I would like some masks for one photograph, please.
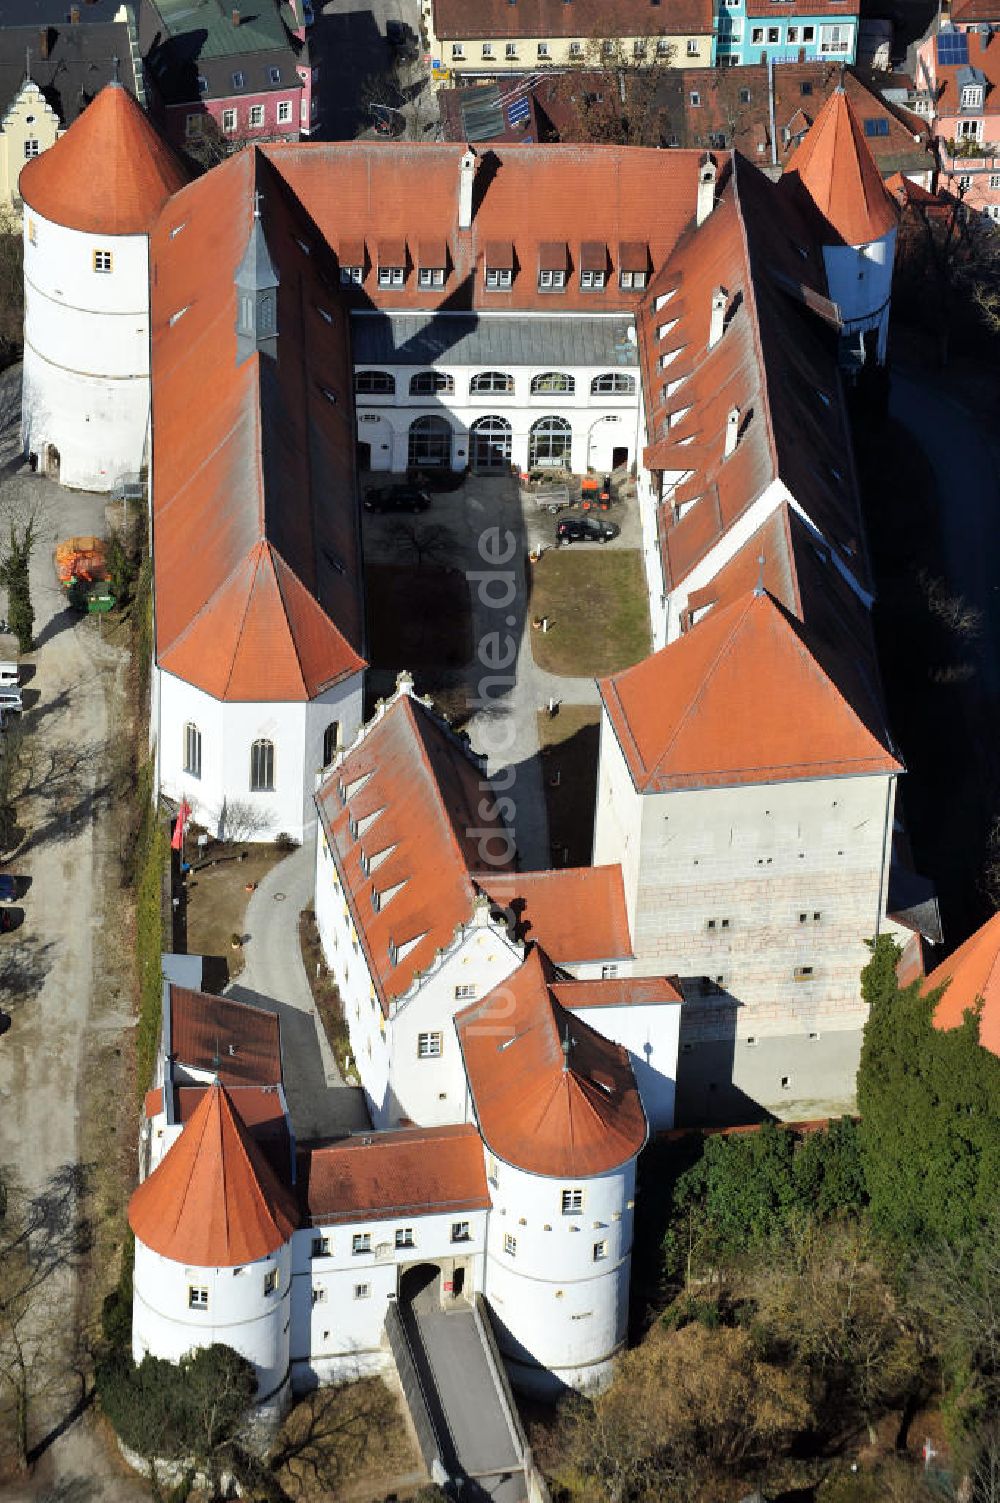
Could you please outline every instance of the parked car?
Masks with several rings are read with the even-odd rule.
[[[0,910],[0,933],[5,933],[10,932],[17,928],[20,920],[21,915],[20,910],[8,907],[2,907]]]
[[[20,713],[23,708],[21,690],[19,686],[15,684],[0,685],[0,711]]]
[[[621,528],[616,524],[592,515],[562,519],[556,526],[556,537],[557,547],[580,541],[606,543],[619,536]]]
[[[17,878],[10,874],[0,872],[0,903],[11,903],[17,900]]]
[[[406,512],[417,513],[425,511],[431,506],[431,497],[423,487],[407,484],[398,484],[388,486],[371,488],[366,491],[364,498],[364,505],[367,510],[379,512]]]
[[[10,1029],[12,1021],[10,1014],[0,1009],[0,1037]]]

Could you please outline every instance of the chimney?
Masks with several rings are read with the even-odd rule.
[[[51,30],[49,26],[40,27],[39,36],[39,55],[41,59],[48,59],[50,54],[51,36]]]
[[[739,431],[740,411],[739,407],[733,407],[729,412],[727,418],[723,458],[731,456],[737,447]]]
[[[458,224],[459,230],[468,230],[472,226],[473,208],[473,191],[476,168],[476,157],[470,147],[460,160],[459,209]]]
[[[696,214],[696,225],[701,226],[711,213],[714,207],[717,170],[713,158],[706,154],[699,169]]]
[[[712,295],[710,326],[708,340],[708,348],[712,349],[719,341],[723,334],[728,295],[726,289],[720,285]]]
[[[72,5],[70,11],[70,23],[74,25],[79,24],[80,20],[80,11],[78,5]]]

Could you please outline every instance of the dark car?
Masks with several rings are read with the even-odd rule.
[[[6,873],[0,873],[0,903],[11,903],[17,900],[17,877]]]
[[[606,543],[619,536],[621,528],[616,524],[592,515],[562,519],[556,526],[556,536],[557,546],[579,541]]]
[[[364,498],[365,509],[378,512],[404,512],[419,513],[427,510],[431,504],[431,496],[419,486],[398,484],[390,486],[373,488],[366,491]]]

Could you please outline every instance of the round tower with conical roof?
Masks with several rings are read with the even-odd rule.
[[[297,1218],[294,1199],[254,1143],[223,1085],[216,1083],[209,1088],[176,1142],[131,1198],[128,1215],[135,1238],[133,1289],[133,1354],[137,1364],[147,1354],[175,1362],[193,1349],[222,1343],[243,1354],[257,1369],[257,1405],[280,1413],[289,1398],[292,1237]]]
[[[858,119],[841,85],[829,96],[800,145],[789,159],[782,181],[806,196],[807,203],[818,218],[818,234],[822,248],[830,298],[840,307],[845,350],[854,365],[885,364],[898,214],[897,206],[885,186]]]
[[[132,95],[119,82],[106,86],[51,149],[24,164],[18,189],[24,204],[24,276],[25,298],[22,440],[40,469],[69,487],[109,491],[118,479],[137,475],[144,463],[150,407],[149,233],[164,203],[187,179],[183,166],[155,130]]]

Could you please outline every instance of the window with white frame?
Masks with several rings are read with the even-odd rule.
[[[452,375],[432,370],[417,373],[410,378],[409,387],[409,395],[432,395],[438,393],[453,394],[455,388],[454,379]]]
[[[517,44],[514,42],[507,42],[505,48],[505,58],[508,60],[516,60],[518,55],[517,50]]]
[[[563,1188],[561,1195],[561,1210],[563,1215],[572,1215],[581,1214],[583,1207],[583,1191],[582,1187]]]
[[[640,290],[645,288],[648,275],[646,271],[631,271],[622,269],[619,273],[619,285],[624,290]]]
[[[516,1257],[517,1247],[517,1237],[510,1233],[504,1233],[503,1248],[505,1253],[512,1258]]]
[[[372,1249],[371,1244],[371,1233],[363,1233],[361,1234],[353,1234],[352,1239],[352,1255],[360,1255],[370,1253]]]
[[[92,260],[93,269],[96,273],[107,274],[111,273],[113,269],[113,254],[110,250],[94,249]]]
[[[606,284],[606,270],[590,270],[580,269],[580,286],[582,290],[602,290]]]
[[[200,731],[194,723],[189,722],[184,727],[183,738],[183,769],[186,774],[200,779],[202,770],[202,739]]]
[[[606,1259],[608,1252],[608,1243],[606,1239],[602,1239],[594,1243],[593,1248],[593,1261],[600,1261]]]
[[[562,270],[540,269],[538,275],[538,286],[540,290],[564,290],[566,283],[566,272]]]
[[[661,59],[669,57],[671,50],[671,43],[669,38],[659,37],[656,43],[656,56]],[[695,52],[697,52],[697,46],[695,43]],[[689,48],[693,43],[689,42]]]
[[[454,986],[454,996],[455,1000],[475,1000],[477,989],[475,984],[466,983]]]
[[[545,372],[532,378],[530,390],[532,395],[551,394],[555,393],[568,394],[573,394],[575,390],[575,380],[571,375],[561,372]]]
[[[404,286],[405,278],[405,268],[397,266],[380,266],[378,268],[378,286],[385,288],[400,288]]]
[[[957,182],[958,190],[963,193],[968,191],[972,185],[972,176],[968,174],[959,175]]]
[[[958,121],[957,137],[965,139],[974,139],[978,140],[981,136],[983,123],[981,119],[964,119]]]
[[[495,371],[488,371],[474,374],[470,380],[470,394],[514,394],[514,378],[511,374]]]
[[[762,44],[764,40],[764,27],[756,26],[751,29],[751,44]]]
[[[290,124],[292,119],[292,105],[290,101],[284,100],[278,102],[276,117],[277,124]]]
[[[264,1281],[264,1295],[269,1296],[277,1291],[280,1281],[280,1271],[277,1269],[272,1269],[265,1274]]]
[[[396,387],[395,378],[391,373],[379,370],[357,371],[355,377],[355,392],[361,394],[374,394],[385,395],[394,394]]]
[[[443,1047],[443,1036],[440,1031],[418,1032],[417,1045],[417,1055],[419,1059],[437,1058],[441,1056]]]
[[[327,1303],[327,1290],[325,1286],[313,1285],[311,1292],[311,1301],[312,1305]]]
[[[281,81],[281,77],[280,68],[276,66],[270,66],[268,71],[269,77],[269,82],[273,85],[278,85]]]
[[[981,108],[983,103],[983,87],[978,85],[964,85],[961,91],[961,108]]]
[[[633,41],[633,55],[635,59],[641,59],[645,57],[647,49],[647,43],[645,38],[635,38]]]
[[[991,191],[996,191],[1000,190],[1000,174],[991,174],[989,177],[989,187]]]
[[[354,1286],[354,1300],[368,1299],[371,1294],[371,1287],[369,1283],[356,1283]]]
[[[550,55],[550,51],[548,43],[544,41],[540,41],[537,45],[537,56],[539,60],[544,60],[548,59]]]
[[[811,25],[804,25],[802,28],[802,38],[803,42],[811,42],[815,40],[815,26]]]
[[[40,152],[40,143],[38,139],[34,138],[29,138],[24,140],[24,159],[30,159],[38,156]]]
[[[469,1241],[471,1235],[469,1221],[465,1220],[451,1223],[451,1243],[459,1243]]]
[[[686,55],[689,57],[697,57],[699,52],[699,44],[697,39],[693,38],[689,38],[686,42]]]
[[[600,374],[592,379],[591,386],[591,393],[595,395],[605,394],[624,395],[634,395],[636,390],[635,378],[622,372],[609,372]]]
[[[464,44],[460,43],[453,43],[451,47],[451,56],[453,60],[463,60],[465,55],[464,52]]]
[[[195,1310],[208,1310],[209,1296],[208,1288],[204,1286],[188,1286],[188,1308]]]
[[[799,36],[799,30],[798,26],[793,24],[788,26],[787,31],[787,39],[789,44],[794,44],[798,42]]]
[[[412,1228],[407,1227],[395,1229],[395,1245],[396,1249],[408,1249],[414,1247],[414,1236]]]
[[[481,54],[483,59],[486,60],[492,59],[494,55],[494,50],[492,42],[484,42],[482,45]]]
[[[441,267],[420,267],[418,271],[418,285],[423,288],[443,287],[445,279],[445,269]]]
[[[601,980],[617,979],[618,973],[618,966],[614,963],[607,963],[602,965],[601,972]]]
[[[316,1259],[330,1256],[331,1248],[330,1240],[328,1236],[313,1236],[311,1243],[310,1257]]]
[[[249,112],[249,125],[251,129],[264,127],[265,119],[265,109],[263,105],[251,105]]]
[[[266,738],[260,738],[252,742],[250,764],[250,788],[251,792],[274,791],[274,746],[272,741]]]
[[[361,285],[363,281],[364,269],[361,265],[342,265],[340,267],[340,281],[342,285]]]
[[[245,78],[243,72],[239,71],[235,71],[232,75],[232,83],[235,90],[242,90],[245,86]]]
[[[581,41],[575,40],[570,42],[569,47],[569,54],[570,58],[575,59],[580,58],[583,54],[583,47]]]
[[[488,290],[502,290],[512,288],[513,272],[511,268],[499,268],[487,266],[485,270],[485,285]]]
[[[224,134],[232,134],[236,132],[238,123],[238,112],[236,108],[225,108],[222,113],[222,126]]]

